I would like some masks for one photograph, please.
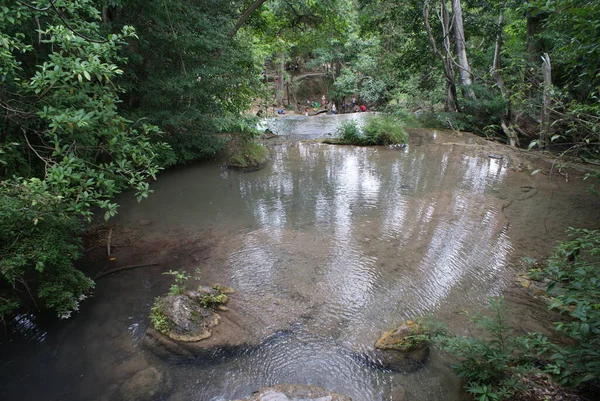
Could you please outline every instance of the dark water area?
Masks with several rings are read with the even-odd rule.
[[[124,195],[116,222],[120,235],[139,238],[134,245],[115,249],[116,263],[159,261],[158,265],[115,274],[99,280],[93,296],[73,318],[37,331],[31,319],[22,316],[20,330],[31,333],[19,341],[3,341],[0,380],[0,400],[121,400],[120,386],[137,372],[150,366],[169,373],[173,388],[155,399],[174,401],[188,400],[215,401],[247,397],[261,387],[281,383],[313,384],[350,396],[356,401],[403,400],[462,400],[465,396],[446,356],[433,351],[423,369],[400,374],[371,367],[355,355],[372,347],[380,332],[430,312],[456,332],[467,332],[463,310],[480,310],[489,296],[496,296],[514,286],[515,274],[521,269],[520,256],[543,256],[568,226],[596,228],[599,214],[596,199],[586,192],[588,184],[574,175],[567,183],[561,175],[529,174],[531,161],[501,147],[489,145],[471,135],[427,130],[412,130],[410,144],[404,149],[350,147],[298,141],[335,133],[337,125],[346,118],[364,119],[364,114],[342,116],[287,117],[268,122],[272,130],[288,139],[273,145],[272,161],[264,170],[248,173],[223,169],[219,163],[202,164],[164,173],[152,186],[156,193],[140,204]],[[202,285],[217,282],[233,287],[247,302],[243,313],[259,315],[266,304],[286,305],[283,314],[303,310],[286,331],[275,333],[260,346],[230,354],[218,353],[211,358],[157,358],[142,344],[153,299],[168,290],[170,279],[162,273],[171,269],[192,271],[198,266]],[[510,310],[514,321],[531,316],[516,306]]]

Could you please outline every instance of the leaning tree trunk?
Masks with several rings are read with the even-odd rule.
[[[447,9],[443,0],[441,2],[440,16],[440,21],[442,25],[443,35],[443,40],[444,54],[439,50],[434,37],[432,31],[429,21],[429,4],[430,0],[425,0],[423,8],[423,14],[424,22],[428,38],[432,49],[441,61],[443,66],[446,84],[446,97],[444,107],[446,111],[458,112],[459,110],[457,98],[452,56],[450,51],[449,26],[449,18]]]
[[[459,72],[459,82],[462,87],[463,95],[473,100],[476,100],[476,96],[471,86],[472,82],[471,73],[471,69],[468,61],[462,14],[462,6],[460,0],[452,0],[453,20],[453,28],[455,40],[455,47]]]

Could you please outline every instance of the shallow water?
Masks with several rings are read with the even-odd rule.
[[[410,145],[404,149],[362,148],[295,141],[334,133],[341,120],[365,118],[363,113],[343,116],[283,117],[268,123],[273,131],[291,140],[274,145],[272,163],[261,171],[245,173],[223,169],[218,163],[195,165],[166,172],[153,186],[155,193],[140,205],[124,196],[117,224],[143,233],[147,240],[165,240],[144,255],[167,260],[159,266],[125,272],[99,280],[95,296],[84,304],[81,315],[35,332],[29,319],[20,319],[29,339],[3,343],[0,398],[30,400],[118,400],[115,390],[122,381],[149,364],[170,372],[174,387],[164,400],[226,400],[245,397],[262,386],[284,383],[314,384],[352,397],[356,401],[399,400],[402,387],[410,400],[461,400],[460,383],[451,373],[444,357],[433,352],[425,368],[411,373],[395,373],[374,369],[354,355],[370,348],[380,332],[406,320],[430,312],[455,329],[464,329],[458,311],[479,309],[489,296],[498,295],[513,282],[517,257],[547,250],[568,226],[587,226],[598,221],[597,208],[580,181],[567,183],[513,170],[510,157],[493,158],[479,139],[468,135],[422,130],[412,132]],[[273,293],[289,307],[304,311],[291,327],[260,346],[234,355],[217,355],[211,360],[159,360],[141,346],[152,299],[166,291],[169,284],[165,270],[200,267],[202,284],[220,282],[235,288],[248,300],[246,313],[259,313],[265,302],[272,302]],[[118,262],[132,250],[117,248]]]

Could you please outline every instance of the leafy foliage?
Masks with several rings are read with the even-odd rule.
[[[132,189],[139,201],[151,193],[148,181],[154,179],[160,167],[156,162],[157,154],[167,149],[166,145],[152,139],[159,132],[154,126],[131,123],[117,112],[119,88],[114,82],[123,72],[116,64],[124,61],[118,54],[126,39],[136,37],[133,28],[125,26],[120,32],[102,38],[98,21],[100,14],[89,0],[53,3],[54,7],[42,7],[47,2],[38,2],[41,12],[21,4],[0,5],[0,41],[2,108],[0,123],[4,128],[0,141],[0,213],[4,218],[0,235],[1,270],[0,295],[2,319],[14,311],[22,299],[42,299],[44,307],[55,309],[61,317],[68,317],[93,286],[92,281],[71,266],[81,252],[81,245],[76,236],[80,231],[79,220],[90,220],[94,210],[101,210],[106,218],[116,215],[118,206],[111,199],[125,189]],[[67,25],[63,15],[68,15],[72,23]]]
[[[458,363],[452,366],[453,371],[461,377],[466,379],[468,391],[480,401],[509,399],[519,393],[524,393],[527,389],[523,377],[539,372],[534,363],[537,356],[549,348],[547,339],[539,335],[517,336],[506,320],[506,308],[502,298],[495,299],[491,298],[487,303],[488,315],[476,314],[470,318],[484,331],[482,337],[453,336],[455,337],[442,336],[437,338],[438,343],[442,348],[458,358]]]
[[[563,322],[555,322],[556,329],[576,342],[577,346],[565,346],[551,357],[552,362],[547,369],[559,378],[560,384],[577,385],[583,382],[600,378],[600,230],[570,229],[568,240],[559,243],[547,266],[542,272],[542,276],[551,279],[547,292],[555,297],[550,307],[571,317]]]
[[[569,239],[559,243],[545,268],[533,268],[530,274],[538,279],[549,279],[548,294],[554,296],[551,308],[569,317],[555,323],[555,329],[573,341],[562,343],[553,343],[539,333],[531,333],[525,336],[517,336],[506,321],[506,311],[502,298],[490,300],[488,304],[489,315],[475,315],[472,320],[485,332],[481,338],[467,337],[437,337],[438,344],[457,357],[459,361],[452,369],[467,380],[469,391],[479,399],[488,400],[501,400],[529,391],[536,381],[529,379],[544,372],[551,375],[558,384],[573,387],[577,387],[585,383],[597,383],[600,377],[600,286],[598,277],[600,266],[600,230],[569,229]]]
[[[150,2],[139,0],[129,0],[116,10],[110,23],[110,28],[114,30],[127,25],[134,25],[140,39],[127,48],[127,54],[131,61],[129,73],[124,76],[124,84],[128,90],[123,106],[126,112],[134,119],[145,117],[165,131],[164,140],[170,144],[173,150],[167,159],[170,163],[187,163],[200,159],[214,156],[224,148],[225,141],[216,134],[219,130],[219,120],[223,118],[238,118],[240,113],[248,109],[260,85],[261,62],[251,51],[249,47],[253,42],[251,38],[235,40],[229,37],[233,15],[231,7],[236,4],[208,0],[192,2],[173,0]]]
[[[199,301],[202,306],[206,308],[212,308],[216,306],[221,305],[227,302],[229,297],[225,294],[220,293],[215,295],[211,294],[203,294]]]

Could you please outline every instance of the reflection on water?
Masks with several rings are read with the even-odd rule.
[[[414,400],[452,400],[458,397],[458,383],[436,353],[424,369],[406,375],[371,369],[357,358],[355,353],[370,348],[379,332],[405,320],[430,312],[443,316],[480,306],[488,296],[500,293],[513,274],[506,268],[514,245],[507,233],[508,222],[502,211],[506,201],[492,195],[507,187],[507,163],[463,146],[452,145],[447,133],[425,132],[414,135],[406,149],[364,148],[297,142],[276,145],[271,164],[266,169],[251,173],[223,170],[216,164],[200,165],[168,172],[154,185],[155,195],[139,205],[123,199],[119,224],[135,226],[140,219],[152,220],[154,233],[180,227],[214,233],[220,244],[210,264],[202,267],[203,273],[223,280],[249,299],[248,310],[258,311],[269,293],[306,305],[308,312],[286,332],[274,337],[264,347],[210,361],[161,362],[144,355],[170,372],[174,382],[172,400],[223,400],[246,396],[262,386],[286,382],[317,385],[352,396],[356,401],[393,400],[393,389],[401,385]],[[145,330],[148,305],[158,293],[154,282],[157,272],[149,272],[147,276],[127,275],[105,283],[87,305],[95,314],[76,317],[68,337],[73,344],[59,352],[54,363],[62,367],[54,385],[40,388],[58,393],[68,386],[72,391],[59,398],[67,400],[94,400],[124,379],[107,374],[131,355],[139,355],[141,334]],[[311,138],[316,133],[332,133],[342,119],[362,117],[352,115],[277,119],[271,123],[274,131],[293,137]],[[80,391],[72,382],[74,371],[89,379]],[[17,391],[14,385],[6,384],[3,393],[13,396]],[[30,391],[24,399],[39,399],[40,392]],[[82,355],[76,364],[67,360],[78,351]],[[118,357],[112,344],[122,338]],[[99,324],[102,338],[91,330]],[[99,360],[88,355],[92,352],[104,355]],[[64,338],[64,333],[57,332],[52,338]],[[470,144],[469,137],[459,140]]]

